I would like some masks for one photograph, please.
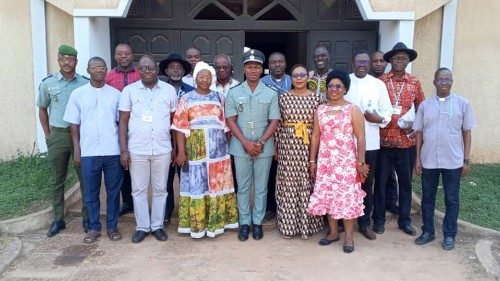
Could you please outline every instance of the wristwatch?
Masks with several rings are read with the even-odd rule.
[[[258,140],[258,143],[263,146],[265,145],[266,141],[267,140],[265,140],[261,138],[261,139]]]
[[[464,164],[470,165],[471,164],[471,160],[469,159],[464,159]]]

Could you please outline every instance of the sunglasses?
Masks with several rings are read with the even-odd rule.
[[[307,77],[308,75],[307,73],[303,72],[302,73],[298,73],[292,74],[292,77],[295,79],[299,78],[302,79]]]
[[[156,70],[156,66],[151,65],[149,66],[140,66],[139,68],[141,72],[145,72],[148,71],[152,72]]]
[[[328,89],[332,89],[339,90],[343,88],[344,86],[340,84],[329,84],[328,87]]]

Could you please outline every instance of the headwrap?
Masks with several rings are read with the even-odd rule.
[[[210,84],[214,84],[216,80],[216,73],[214,68],[208,64],[202,61],[201,61],[197,63],[194,69],[193,74],[194,80],[196,81],[197,76],[200,71],[203,70],[209,70],[212,76],[212,83]]]

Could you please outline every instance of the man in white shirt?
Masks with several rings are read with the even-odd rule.
[[[367,193],[364,199],[365,208],[363,217],[358,218],[359,231],[368,239],[373,240],[377,238],[370,226],[370,217],[373,206],[373,194],[374,174],[376,167],[378,151],[380,147],[379,127],[384,127],[391,121],[392,108],[386,86],[381,80],[369,75],[370,57],[366,52],[361,52],[354,55],[353,60],[353,72],[350,76],[351,80],[351,85],[349,90],[345,97],[345,99],[359,107],[364,114],[366,119],[365,126],[366,150],[365,161],[369,166],[369,174],[361,188]]]
[[[223,95],[225,97],[229,89],[239,84],[237,80],[232,77],[232,65],[231,60],[229,56],[225,54],[219,54],[214,57],[214,67],[216,71],[216,80],[215,84],[216,88],[216,91]]]
[[[144,240],[150,230],[158,241],[167,241],[167,236],[163,228],[167,193],[166,189],[172,150],[170,127],[172,118],[176,108],[177,100],[177,95],[174,87],[158,79],[158,68],[153,57],[144,54],[139,61],[139,68],[141,80],[129,85],[122,91],[119,108],[120,112],[120,123],[119,127],[121,160],[122,166],[126,169],[130,169],[132,184],[132,193],[134,204],[134,212],[136,220],[136,230],[131,239],[133,243],[138,243]],[[149,212],[148,195],[148,187],[151,183],[152,189],[151,215]]]
[[[82,175],[85,187],[84,192],[84,203],[87,207],[89,220],[89,230],[86,235],[83,242],[87,244],[94,243],[101,234],[101,224],[99,219],[100,211],[100,194],[102,173],[104,173],[106,191],[107,215],[106,224],[108,237],[113,241],[121,240],[121,236],[117,228],[121,185],[123,178],[123,170],[120,164],[120,151],[118,139],[118,106],[120,98],[120,92],[114,88],[105,84],[105,77],[107,70],[105,61],[99,57],[94,57],[89,60],[87,70],[90,76],[90,82],[74,90],[70,96],[64,116],[64,120],[70,123],[74,154],[73,159],[76,165],[81,167]]]

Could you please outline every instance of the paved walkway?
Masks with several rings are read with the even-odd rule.
[[[141,244],[131,244],[130,239],[135,225],[132,217],[121,218],[119,223],[124,239],[113,243],[105,236],[93,245],[82,244],[81,218],[68,219],[67,229],[50,239],[45,236],[46,230],[22,237],[23,249],[17,260],[0,276],[0,280],[272,280],[404,280],[449,280],[453,281],[466,280],[494,280],[486,274],[478,261],[474,252],[474,246],[480,238],[465,233],[460,235],[454,252],[441,250],[439,239],[425,246],[418,246],[413,243],[414,238],[398,231],[394,217],[389,217],[385,234],[377,236],[377,240],[370,241],[362,237],[358,232],[355,236],[355,253],[343,254],[341,241],[325,247],[320,246],[316,243],[325,233],[319,234],[309,240],[294,239],[288,240],[281,238],[273,223],[267,226],[264,239],[256,242],[251,238],[246,242],[238,242],[236,231],[230,231],[214,239],[204,238],[196,241],[185,235],[177,234],[175,230],[176,220],[168,227],[169,241],[160,242],[150,235]],[[413,220],[418,223],[421,218],[414,214]]]

